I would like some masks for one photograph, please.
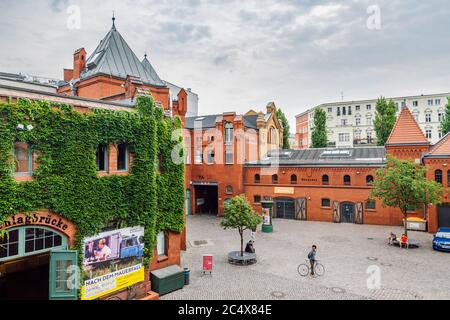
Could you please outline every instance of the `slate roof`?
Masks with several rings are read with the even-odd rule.
[[[215,128],[216,126],[216,121],[218,117],[223,117],[223,114],[217,114],[215,115],[209,115],[193,117],[187,117],[185,120],[186,125],[186,129],[194,129],[194,124],[196,120],[200,121],[200,118],[202,123],[202,128],[208,129],[209,128]],[[244,116],[244,126],[247,128],[257,129],[256,122],[257,116]]]
[[[425,136],[408,107],[403,107],[395,125],[389,138],[386,144],[387,146],[392,145],[429,145],[430,143]]]
[[[145,65],[139,60],[113,24],[111,29],[97,47],[87,61],[87,68],[81,74],[80,78],[83,79],[89,78],[100,74],[117,77],[125,79],[129,75],[139,77],[146,84],[157,86],[165,87],[165,85],[161,80],[148,60],[144,58]]]
[[[320,149],[288,150],[273,151],[269,153],[267,157],[259,161],[249,162],[245,165],[251,167],[258,166],[264,166],[277,163],[281,166],[303,167],[307,166],[322,167],[347,167],[351,166],[378,167],[383,167],[386,163],[386,151],[384,147],[364,147],[360,148],[352,148],[338,149],[334,148]]]
[[[425,157],[437,157],[441,156],[450,157],[450,133],[448,133],[432,147],[428,153],[423,156]]]

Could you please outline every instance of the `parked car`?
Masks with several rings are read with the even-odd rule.
[[[440,228],[434,237],[433,244],[433,249],[439,251],[443,251],[450,252],[450,228]]]

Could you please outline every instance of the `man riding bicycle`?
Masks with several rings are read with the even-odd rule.
[[[315,266],[316,261],[317,247],[318,246],[314,245],[313,244],[312,249],[308,255],[308,258],[310,262],[311,268],[311,275],[314,276],[314,272]]]

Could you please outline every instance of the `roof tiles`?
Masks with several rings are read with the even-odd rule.
[[[386,144],[387,145],[429,145],[430,143],[425,136],[422,131],[408,107],[404,107],[401,112],[394,127],[390,136]]]

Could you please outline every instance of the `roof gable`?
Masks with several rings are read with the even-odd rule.
[[[431,156],[446,155],[446,156],[450,155],[450,133],[447,133],[445,136],[432,147],[427,155],[427,156]]]
[[[144,83],[157,86],[166,86],[164,84],[151,66],[150,66],[153,71],[149,72],[147,70],[129,46],[113,24],[111,29],[97,47],[87,61],[87,68],[81,73],[81,79],[88,78],[100,74],[104,74],[125,79],[129,75],[139,77]]]
[[[408,107],[403,107],[389,138],[386,144],[387,145],[429,145],[430,143],[425,136]]]

